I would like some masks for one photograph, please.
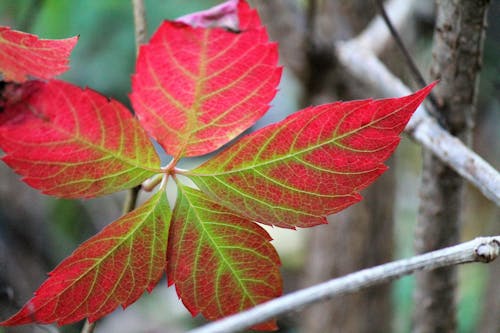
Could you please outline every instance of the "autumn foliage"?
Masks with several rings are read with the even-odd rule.
[[[132,83],[131,99],[136,117],[121,104],[90,89],[83,89],[53,78],[67,68],[69,54],[77,38],[56,41],[40,40],[35,36],[0,27],[0,71],[3,78],[0,94],[0,148],[4,151],[3,161],[21,175],[26,183],[47,194],[63,198],[90,198],[134,187],[148,180],[157,186],[157,191],[138,208],[113,222],[78,248],[49,274],[48,278],[19,312],[0,324],[16,325],[36,322],[66,324],[86,318],[95,321],[121,305],[125,307],[137,300],[145,290],[151,291],[166,271],[169,285],[174,285],[186,308],[194,315],[200,313],[209,319],[221,318],[281,295],[280,261],[269,236],[259,223],[288,228],[309,227],[326,222],[326,216],[339,211],[361,200],[360,192],[386,170],[383,163],[395,150],[401,133],[412,114],[434,85],[402,98],[340,102],[306,108],[277,123],[241,138],[194,170],[180,170],[176,164],[181,158],[214,152],[253,125],[269,108],[281,76],[276,43],[271,43],[257,13],[244,0],[228,2],[207,12],[196,13],[176,21],[165,21],[140,50]],[[176,204],[171,208],[166,197],[166,184],[170,178],[178,185]],[[149,138],[153,138],[172,159],[168,165],[162,166],[158,154]],[[276,329],[276,323],[268,322],[254,327],[263,330]],[[182,183],[182,177],[190,178],[197,188]]]

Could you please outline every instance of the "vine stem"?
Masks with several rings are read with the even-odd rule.
[[[259,323],[267,321],[275,317],[336,296],[357,291],[364,288],[378,284],[391,281],[419,270],[433,270],[438,268],[473,262],[491,262],[499,256],[500,248],[500,235],[492,237],[480,237],[470,241],[435,251],[405,259],[392,262],[366,269],[310,287],[297,291],[256,306],[250,309],[190,331],[187,333],[228,333],[241,331]]]

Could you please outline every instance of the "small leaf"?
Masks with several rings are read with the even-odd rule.
[[[120,305],[125,307],[136,301],[145,290],[151,291],[161,277],[164,270],[169,223],[171,215],[166,196],[165,191],[160,191],[137,209],[112,223],[95,236],[84,243],[70,256],[50,273],[49,277],[35,293],[34,297],[16,314],[7,320],[0,323],[3,326],[18,325],[32,323],[51,323],[56,322],[61,325],[81,320],[86,317],[92,322],[111,312]]]
[[[160,160],[146,134],[137,121],[123,105],[116,101],[108,99],[94,91],[80,88],[64,82],[54,80],[49,82],[33,81],[22,84],[18,90],[8,89],[4,90],[11,92],[14,100],[19,102],[9,103],[8,95],[5,109],[0,114],[0,147],[7,155],[2,159],[18,173],[23,176],[25,182],[47,194],[68,198],[97,196],[111,193],[136,186],[149,177],[160,171]]]
[[[361,200],[359,192],[373,182],[387,168],[382,164],[392,153],[400,140],[399,136],[413,113],[435,84],[432,84],[412,95],[399,98],[342,102],[307,108],[287,118],[282,122],[268,126],[242,139],[231,147],[194,170],[186,172],[199,188],[208,194],[217,202],[254,221],[287,228],[308,227],[326,222],[326,216],[339,211]]]
[[[4,81],[25,82],[28,76],[31,76],[43,79],[49,79],[64,72],[69,68],[68,64],[70,55],[72,50],[78,41],[78,37],[58,40],[39,39],[35,35],[13,30],[8,27],[0,27],[0,72],[3,76]]]
[[[135,73],[133,77],[131,100],[137,115],[146,130],[160,143],[167,153],[176,157],[201,155],[214,151],[254,124],[269,109],[269,104],[275,95],[281,74],[281,68],[277,67],[278,56],[277,45],[269,42],[267,33],[261,23],[255,10],[251,10],[245,2],[241,2],[238,8],[241,32],[237,33],[220,28],[207,28],[193,27],[180,22],[165,21],[155,33],[148,44],[141,47]]]
[[[281,295],[281,279],[279,271],[279,257],[270,242],[271,238],[263,229],[253,222],[238,216],[212,201],[200,191],[179,185],[178,197],[172,220],[168,250],[167,273],[169,284],[175,284],[179,296],[185,305],[193,315],[201,312],[206,318],[213,320],[238,312]],[[276,328],[274,321],[255,326],[255,329],[267,330]]]

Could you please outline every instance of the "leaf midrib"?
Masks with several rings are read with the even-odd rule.
[[[259,163],[254,163],[250,165],[240,167],[235,169],[218,172],[208,173],[197,173],[196,169],[187,171],[185,175],[199,177],[210,177],[242,172],[255,169],[264,166],[280,162],[322,147],[326,145],[333,144],[342,149],[354,150],[337,142],[350,136],[387,118],[399,112],[410,104],[410,102],[397,109],[393,112],[366,124],[351,131],[342,134],[334,138],[292,153],[275,158],[266,160]],[[242,148],[244,149],[248,143]],[[203,164],[202,166],[199,168],[203,168]]]

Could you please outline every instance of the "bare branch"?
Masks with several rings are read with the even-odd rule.
[[[478,155],[467,147],[459,140],[440,127],[434,118],[430,116],[425,107],[421,106],[417,110],[406,128],[406,133],[423,146],[431,151],[463,177],[473,184],[488,198],[500,206],[500,173]],[[407,95],[411,93],[410,89],[397,77],[393,75],[381,61],[369,50],[363,47],[357,38],[350,41],[337,44],[336,50],[338,59],[349,71],[353,75],[376,89],[384,96],[391,97]],[[365,38],[372,34],[369,30],[362,34]],[[373,40],[377,37],[372,35]]]
[[[482,237],[457,245],[410,258],[396,261],[386,264],[363,270],[307,288],[289,294],[257,306],[251,309],[190,331],[188,333],[228,333],[241,331],[258,323],[264,322],[278,316],[300,308],[304,306],[328,299],[338,295],[354,292],[373,285],[391,281],[419,270],[431,270],[443,267],[472,262],[490,262],[500,255],[500,235],[492,237]]]
[[[145,14],[144,0],[132,0],[133,8],[134,19],[135,35],[136,47],[138,53],[139,46],[147,41],[147,24]]]
[[[382,17],[377,15],[368,26],[356,39],[361,48],[370,50],[376,54],[380,54],[388,45],[391,40],[391,35]],[[417,2],[414,0],[391,0],[386,2],[385,7],[388,14],[391,18],[392,23],[396,29],[402,27],[407,21],[412,14],[414,5]]]

